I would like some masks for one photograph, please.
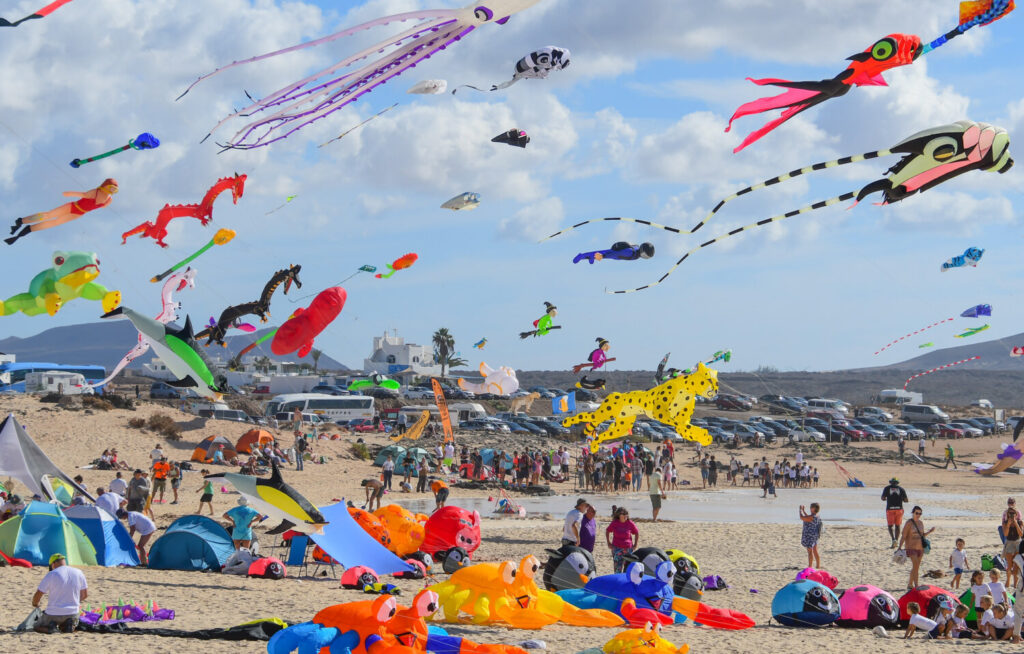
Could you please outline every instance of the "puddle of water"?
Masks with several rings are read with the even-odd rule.
[[[789,524],[797,522],[799,506],[817,502],[821,505],[822,521],[853,525],[876,525],[884,521],[884,503],[880,500],[882,488],[854,488],[778,489],[776,499],[762,499],[760,489],[726,488],[722,490],[694,492],[669,492],[658,517],[675,521],[696,522]],[[936,503],[980,499],[979,495],[911,491],[911,504],[921,504],[925,510],[925,519],[948,518],[981,518],[987,514],[949,508]],[[598,510],[598,515],[607,518],[613,505],[627,507],[634,518],[650,518],[651,504],[647,495],[609,495],[582,493]],[[558,519],[570,509],[576,495],[568,496],[515,499],[526,508],[528,517],[551,513]],[[453,504],[469,510],[478,510],[483,517],[503,517],[493,512],[495,502],[481,497],[471,498],[456,498]],[[434,507],[434,500],[403,500],[401,504],[414,511],[430,514]]]

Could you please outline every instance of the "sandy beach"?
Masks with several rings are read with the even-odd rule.
[[[640,544],[682,549],[698,559],[703,574],[720,574],[731,586],[730,590],[704,593],[707,604],[741,610],[758,622],[755,628],[738,633],[682,625],[667,628],[663,635],[678,645],[688,643],[694,652],[710,651],[811,653],[842,648],[877,652],[904,651],[907,645],[896,638],[877,639],[867,630],[828,628],[812,631],[769,625],[772,595],[806,565],[806,552],[801,546],[797,506],[819,501],[825,526],[820,546],[823,567],[839,578],[839,588],[869,582],[899,596],[906,585],[909,567],[892,564],[880,490],[889,478],[897,475],[914,503],[925,507],[924,524],[936,527],[931,555],[926,556],[921,570],[941,570],[944,576],[927,581],[945,587],[949,584],[948,557],[957,537],[966,538],[969,557],[975,566],[983,553],[997,553],[1001,546],[995,529],[1007,496],[1021,489],[1016,473],[986,479],[964,468],[944,470],[921,464],[899,466],[894,443],[874,443],[847,447],[803,445],[804,456],[821,471],[820,488],[779,490],[777,499],[763,500],[759,489],[727,486],[723,474],[718,489],[702,490],[690,448],[680,448],[676,458],[682,477],[693,482],[686,490],[670,491],[662,514],[672,520],[649,522],[650,506],[646,494],[597,495],[578,491],[571,482],[553,486],[556,497],[518,498],[528,510],[527,518],[492,518],[488,491],[454,489],[449,503],[482,509],[484,542],[474,557],[478,561],[518,560],[529,553],[545,560],[544,548],[557,546],[564,513],[580,494],[597,506],[600,531],[608,524],[612,504],[629,506],[640,530]],[[278,617],[291,622],[303,622],[328,605],[369,597],[340,587],[334,578],[289,578],[274,582],[218,574],[86,567],[91,603],[124,599],[153,600],[177,612],[174,622],[153,624],[180,630],[225,627],[260,618]],[[3,411],[14,413],[49,456],[69,475],[81,473],[90,489],[109,483],[113,472],[79,469],[113,445],[133,467],[148,462],[148,453],[158,441],[173,459],[186,460],[200,439],[219,433],[234,441],[247,429],[242,425],[203,419],[145,402],[135,411],[64,410],[30,397],[4,397]],[[99,653],[123,647],[147,651],[265,652],[264,643],[184,640],[151,636],[76,634],[70,636],[0,633],[0,646],[8,651]],[[330,458],[326,464],[285,471],[285,479],[317,504],[326,504],[337,498],[364,499],[359,482],[378,470],[350,452],[354,434],[335,441],[319,441],[315,451]],[[604,644],[617,630],[556,626],[533,632],[491,627],[455,626],[451,631],[480,642],[514,643],[532,637],[546,641],[549,651],[568,654]],[[29,613],[31,596],[45,569],[2,569],[5,600],[0,606],[0,627],[9,631]],[[201,477],[195,471],[184,476],[180,504],[154,504],[159,529],[196,509]],[[171,442],[126,426],[130,418],[169,413],[184,428],[182,441]],[[993,461],[1003,439],[998,436],[955,442],[958,460]],[[733,453],[746,463],[765,455],[769,461],[795,456],[796,446],[776,444],[763,449],[713,450],[727,459]],[[846,489],[845,480],[830,459],[833,454],[846,470],[866,483],[866,489]],[[384,499],[420,509],[427,497],[394,493]],[[612,572],[609,550],[599,544],[595,556],[600,574]],[[1003,651],[1011,646],[959,641],[956,646],[979,651]],[[215,494],[215,518],[233,505],[236,494]],[[422,581],[389,580],[401,587],[405,599],[424,586]],[[940,461],[944,440],[927,446],[927,457]],[[380,434],[360,434],[369,444],[389,442]],[[260,540],[266,554],[274,539],[266,535]]]

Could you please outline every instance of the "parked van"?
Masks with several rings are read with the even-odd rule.
[[[938,407],[933,405],[913,404],[906,404],[902,406],[901,417],[903,422],[912,423],[945,423],[949,421],[950,417]]]
[[[91,387],[86,385],[86,380],[82,374],[63,371],[45,371],[43,372],[28,372],[25,377],[25,390],[30,393],[39,392],[57,393],[63,395],[90,395],[94,393]]]
[[[843,402],[833,399],[812,399],[808,401],[808,409],[824,409],[836,411],[844,415],[849,414],[849,407]]]

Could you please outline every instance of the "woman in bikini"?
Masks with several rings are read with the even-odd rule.
[[[908,589],[916,588],[919,584],[918,575],[922,559],[926,549],[925,538],[936,529],[925,530],[921,517],[923,512],[921,506],[913,506],[912,516],[904,525],[898,546],[899,549],[904,549],[912,564],[908,584]]]
[[[32,232],[39,231],[62,225],[72,221],[91,211],[108,206],[112,201],[113,197],[118,191],[118,184],[116,180],[108,178],[98,188],[83,192],[69,191],[62,193],[66,197],[76,197],[80,199],[65,204],[52,210],[17,219],[11,229],[12,236],[4,240],[9,245]]]

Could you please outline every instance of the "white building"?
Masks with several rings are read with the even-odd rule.
[[[391,376],[411,377],[416,376],[438,376],[441,372],[441,367],[435,364],[432,347],[407,343],[397,334],[390,336],[385,332],[384,336],[373,338],[373,352],[369,358],[364,359],[363,370],[369,372],[375,372]]]

